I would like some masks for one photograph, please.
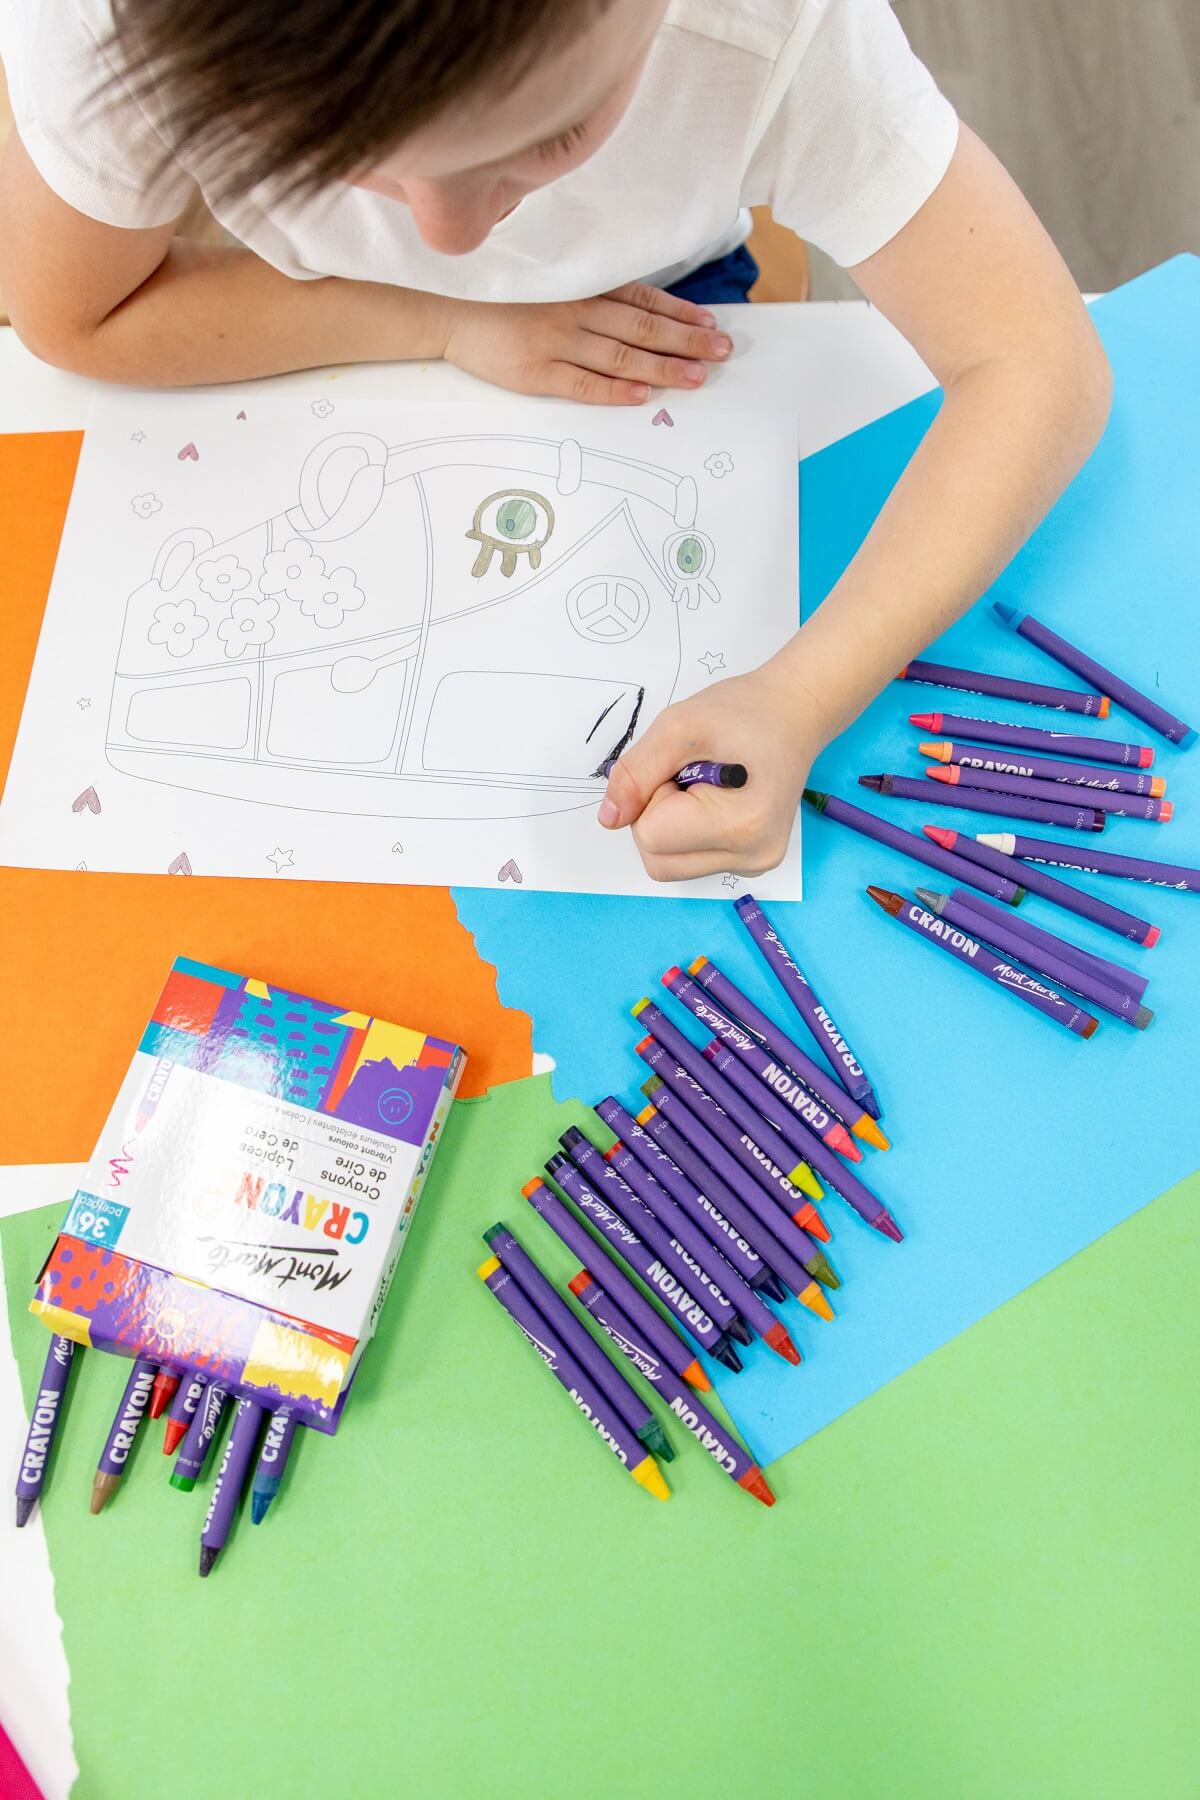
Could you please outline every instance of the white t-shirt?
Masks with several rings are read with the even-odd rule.
[[[485,301],[544,301],[589,297],[632,279],[674,280],[743,241],[750,204],[769,203],[776,218],[847,267],[864,260],[899,232],[938,185],[957,144],[957,116],[910,48],[886,0],[673,0],[629,108],[612,136],[586,164],[527,196],[473,253],[451,257],[425,247],[403,202],[337,182],[311,199],[273,204],[264,189],[210,206],[234,236],[287,276],[368,279]],[[111,27],[107,0],[0,0],[0,47],[21,139],[45,181],[68,204],[95,220],[121,227],[148,227],[174,220],[195,190],[196,178],[180,158],[151,182],[167,133],[151,98],[141,106],[126,94],[101,114],[84,104],[106,70],[99,47]]]

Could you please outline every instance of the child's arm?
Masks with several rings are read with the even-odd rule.
[[[610,404],[637,404],[656,386],[694,388],[703,382],[705,361],[722,360],[732,346],[702,309],[646,286],[595,299],[542,306],[480,305],[384,284],[332,278],[292,281],[246,249],[173,241],[173,226],[124,230],[89,219],[58,197],[43,179],[14,133],[0,175],[0,280],[14,326],[28,347],[44,360],[98,379],[154,386],[229,382],[333,363],[440,357],[516,391]]]
[[[658,879],[683,879],[727,868],[758,874],[782,858],[810,763],[827,741],[847,725],[911,657],[919,653],[994,580],[1087,457],[1103,429],[1111,396],[1107,361],[1075,286],[1049,238],[1005,171],[965,126],[949,169],[933,195],[891,242],[851,272],[865,295],[905,334],[945,389],[943,406],[855,557],[822,605],[771,663],[666,710],[614,769],[600,818],[610,828],[631,823],[648,871]],[[669,776],[695,757],[743,762],[752,773],[746,790],[674,789]]]

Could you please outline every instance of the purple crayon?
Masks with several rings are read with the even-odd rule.
[[[882,910],[929,943],[948,953],[1004,990],[1083,1038],[1090,1038],[1098,1027],[1098,1020],[1071,1001],[1002,958],[993,955],[977,934],[964,932],[947,924],[922,906],[884,889],[868,886],[867,893]]]
[[[709,1095],[700,1081],[651,1036],[636,1045],[636,1052],[652,1071],[659,1088],[644,1083],[643,1092],[653,1095],[654,1103],[700,1156],[740,1195],[757,1219],[772,1232],[802,1267],[825,1285],[837,1286],[818,1246],[800,1221],[805,1199],[793,1183]],[[699,1070],[707,1075],[700,1052],[695,1053]],[[764,1124],[759,1127],[760,1135],[771,1135]]]
[[[1093,1004],[1140,1029],[1144,1029],[1153,1021],[1153,1013],[1127,993],[1105,984],[1080,967],[1029,942],[1028,938],[1008,931],[1003,923],[951,898],[923,889],[917,889],[917,897],[929,910],[966,933],[981,938],[993,948],[1004,951],[1059,988],[1078,995]]]
[[[1052,709],[1105,718],[1109,716],[1110,704],[1106,694],[1064,689],[971,671],[918,659],[909,662],[899,673],[899,679],[1044,706]]]
[[[227,1392],[214,1384],[208,1384],[204,1390],[180,1447],[169,1483],[181,1491],[190,1492],[203,1472],[228,1398]]]
[[[961,791],[960,804],[972,809],[978,790],[1017,796],[1023,803],[1030,801],[1056,806],[1067,803],[1061,783],[991,770],[981,770],[964,766],[926,768],[926,776]],[[1139,796],[1132,793],[1089,788],[1080,798],[1081,812],[1091,811],[1166,823],[1173,817],[1173,802],[1165,799]],[[1082,816],[1076,828],[1096,829],[1094,825],[1085,825]]]
[[[926,781],[887,774],[859,776],[859,785],[886,795],[955,807],[960,810],[989,812],[1070,829],[1102,831],[1105,825],[1104,814],[1092,808],[996,793],[980,788],[958,791],[945,786],[929,786]],[[927,775],[944,774],[950,771],[929,769]]]
[[[1023,919],[1018,930],[1011,914],[1000,912],[993,904],[967,890],[955,889],[950,898],[987,919],[1003,924],[1016,931],[1016,935],[1090,974],[1103,984],[1128,994],[1139,1001],[1143,998],[1149,981],[1137,972],[1074,944]]]
[[[295,1408],[285,1405],[276,1409],[269,1419],[252,1480],[250,1494],[252,1523],[256,1525],[262,1522],[280,1489],[299,1421]]]
[[[202,1578],[208,1576],[227,1540],[236,1514],[248,1471],[255,1457],[260,1429],[265,1415],[264,1408],[254,1401],[239,1399],[230,1433],[211,1496],[200,1539],[199,1573]]]
[[[602,1393],[495,1254],[478,1267],[477,1274],[510,1316],[602,1441],[638,1484],[662,1501],[671,1495],[654,1458],[601,1394]]]
[[[948,850],[959,850],[961,856],[977,863],[983,868],[1005,875],[1010,871],[1018,872],[1030,891],[1124,938],[1152,947],[1159,940],[1159,928],[1084,891],[1022,864],[964,833],[926,825],[921,828],[933,841]]]
[[[808,788],[803,791],[803,800],[816,811],[870,839],[937,870],[960,884],[974,887],[997,901],[1016,907],[1025,896],[1025,887],[1011,880],[998,878],[961,856],[956,856],[923,840],[918,833],[906,831],[889,821],[830,794]]]
[[[665,1188],[619,1139],[604,1156],[659,1221],[703,1266],[715,1267],[741,1317],[779,1356],[795,1366],[801,1362],[801,1356],[785,1326],[780,1322],[692,1216],[672,1198]]]
[[[1086,846],[1039,839],[1016,834],[980,834],[977,840],[980,844],[1019,860],[1077,869],[1084,872],[1104,874],[1181,891],[1200,892],[1200,869],[1105,852]],[[1155,935],[1147,944],[1157,941],[1158,929],[1153,927]]]
[[[616,1368],[531,1257],[501,1222],[483,1234],[485,1243],[606,1399],[609,1405],[646,1449],[670,1461],[674,1454],[669,1440],[652,1412],[620,1370]]]
[[[921,742],[918,747],[920,752],[938,762],[976,771],[980,774],[1000,774],[1132,795],[1159,798],[1166,792],[1165,778],[1148,774],[1141,768],[1132,769],[1096,766],[1085,762],[947,740]]]
[[[833,1071],[847,1091],[873,1118],[879,1119],[881,1112],[872,1083],[844,1036],[757,901],[750,895],[742,895],[734,902],[735,910],[767,965],[809,1030]]]
[[[163,1444],[163,1453],[168,1456],[173,1453],[186,1434],[206,1385],[205,1378],[195,1375],[184,1375],[172,1398],[166,1421]]]
[[[743,1368],[735,1347],[677,1276],[678,1260],[672,1255],[665,1263],[584,1178],[569,1156],[558,1152],[546,1163],[546,1171],[587,1220],[591,1221],[621,1260],[655,1292],[660,1295],[700,1347],[736,1373]]]
[[[746,785],[748,777],[745,767],[740,764],[729,764],[706,761],[697,761],[685,765],[674,777],[675,784],[684,789],[696,785],[703,785],[739,789]]]
[[[1050,629],[1031,615],[999,602],[993,602],[993,610],[1000,622],[1041,649],[1053,659],[1083,679],[1101,684],[1111,700],[1180,747],[1188,747],[1196,737],[1196,731],[1139,690]]]
[[[775,1498],[760,1470],[727,1427],[720,1425],[678,1376],[658,1359],[635,1325],[584,1266],[569,1283],[570,1291],[632,1365],[659,1391],[673,1414],[736,1483],[767,1505],[773,1505]]]
[[[713,1204],[701,1187],[672,1159],[667,1150],[612,1096],[608,1096],[593,1109],[614,1134],[620,1145],[638,1160],[645,1172],[661,1184],[682,1209],[698,1223],[705,1234],[750,1287],[782,1302],[787,1291],[757,1250]],[[627,1166],[610,1152],[606,1153],[637,1192],[637,1183],[630,1179]]]
[[[911,714],[908,722],[921,729],[946,733],[953,739],[1038,751],[1069,757],[1084,758],[1124,767],[1148,768],[1153,764],[1154,752],[1150,747],[1116,741],[943,713]]]
[[[130,1453],[147,1409],[158,1366],[157,1362],[145,1357],[137,1357],[126,1383],[121,1401],[108,1434],[92,1485],[90,1513],[98,1514],[119,1486],[125,1473]]]
[[[21,1529],[28,1521],[40,1498],[55,1437],[60,1421],[76,1348],[75,1341],[60,1334],[52,1334],[42,1374],[34,1401],[16,1484],[16,1526]]]
[[[666,1367],[698,1391],[709,1391],[713,1383],[685,1343],[627,1277],[568,1207],[540,1178],[534,1178],[522,1187],[522,1195],[558,1237],[587,1266],[603,1265],[602,1281],[618,1300],[624,1313],[636,1322],[641,1338],[653,1347],[654,1353]]]
[[[569,1127],[560,1137],[560,1143],[602,1198],[645,1242],[668,1267],[673,1257],[682,1263],[695,1291],[723,1333],[746,1345],[752,1342],[752,1334],[721,1286],[726,1270],[722,1259],[709,1247],[709,1255],[702,1261],[667,1224],[661,1222],[599,1150],[578,1127]]]

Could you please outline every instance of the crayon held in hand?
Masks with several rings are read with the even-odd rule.
[[[879,1119],[881,1111],[872,1082],[838,1026],[813,988],[808,976],[796,961],[757,901],[749,894],[735,900],[735,910],[763,959],[811,1034],[835,1075],[847,1092],[872,1118]]]
[[[999,774],[1083,788],[1160,799],[1166,792],[1165,777],[1148,775],[1144,770],[1101,767],[1079,761],[968,744],[951,740],[932,741],[924,740],[918,746],[920,753],[938,762],[976,771],[978,775]]]
[[[76,1350],[75,1341],[57,1333],[51,1335],[42,1373],[35,1396],[25,1443],[19,1465],[16,1487],[16,1526],[21,1529],[28,1522],[44,1490],[45,1479],[64,1404]]]
[[[686,764],[674,777],[675,784],[684,789],[692,786],[703,785],[735,789],[740,789],[746,785],[748,778],[747,770],[740,763],[729,764],[707,761],[700,761]]]
[[[950,737],[968,742],[1045,752],[1050,755],[1088,759],[1122,767],[1146,769],[1154,763],[1154,751],[1150,747],[1110,740],[946,713],[920,713],[909,715],[909,722],[920,729],[947,733]]]
[[[979,834],[976,842],[1019,860],[1077,869],[1084,872],[1109,875],[1181,891],[1200,893],[1200,869],[1192,868],[1101,851],[1089,845],[1078,845],[1006,833],[1002,834]]]
[[[273,1412],[268,1422],[252,1479],[250,1493],[252,1523],[256,1525],[262,1522],[279,1492],[299,1422],[294,1408],[284,1405]]]
[[[1065,993],[1075,994],[1141,1030],[1152,1022],[1154,1013],[1128,994],[1101,982],[1085,970],[1006,928],[1003,922],[976,911],[967,904],[923,888],[917,888],[917,898],[929,910],[966,933],[980,938],[992,948],[1008,954]]]
[[[960,885],[972,886],[992,898],[1015,907],[1024,897],[1026,888],[1011,880],[996,877],[978,865],[960,856],[954,856],[935,843],[927,842],[919,833],[906,831],[891,822],[841,799],[818,790],[804,789],[803,799],[814,810],[868,838],[938,871]]]
[[[1000,602],[993,602],[993,611],[1002,624],[1034,644],[1062,666],[1083,679],[1099,684],[1112,701],[1182,748],[1190,745],[1196,737],[1196,731],[1123,678],[1107,668],[1052,630],[1032,615]]]
[[[869,885],[866,893],[884,912],[928,943],[994,983],[999,989],[1030,1006],[1082,1038],[1090,1038],[1098,1027],[1098,1020],[1068,999],[992,952],[979,937],[947,924],[926,908],[889,891]]]
[[[641,1487],[661,1501],[670,1498],[670,1491],[655,1460],[603,1398],[599,1390],[495,1255],[481,1264],[476,1273],[514,1322],[607,1448]]]
[[[1033,704],[1088,716],[1107,718],[1111,707],[1108,697],[1102,693],[1065,689],[919,660],[910,661],[899,673],[899,679]]]
[[[859,776],[860,786],[887,795],[954,807],[961,810],[989,812],[1072,829],[1103,831],[1105,824],[1104,815],[1092,808],[1054,803],[990,792],[976,788],[960,792],[922,780],[886,774]],[[926,775],[933,776],[948,773],[940,769],[926,769]]]
[[[209,1575],[229,1537],[249,1470],[255,1455],[260,1430],[265,1414],[264,1408],[252,1401],[239,1399],[233,1423],[213,1489],[200,1540],[199,1575],[204,1578]]]
[[[560,1239],[587,1267],[601,1264],[600,1277],[606,1290],[616,1298],[624,1314],[635,1322],[641,1338],[650,1345],[662,1363],[697,1392],[709,1392],[713,1383],[690,1349],[611,1258],[605,1246],[596,1241],[572,1211],[541,1179],[535,1177],[521,1187],[523,1197]]]
[[[135,1361],[124,1388],[121,1401],[109,1431],[93,1482],[90,1503],[90,1512],[97,1515],[116,1491],[127,1469],[128,1459],[147,1410],[158,1365],[156,1360],[138,1357]]]
[[[171,1401],[164,1430],[163,1451],[165,1455],[172,1455],[186,1434],[206,1385],[205,1379],[195,1375],[190,1375],[181,1381]]]
[[[959,804],[974,808],[978,790],[1016,796],[1023,803],[1033,801],[1051,805],[1069,804],[1060,783],[992,770],[981,770],[966,766],[932,766],[925,770],[926,777],[964,791]],[[1089,789],[1080,795],[1080,807],[1097,812],[1165,823],[1172,819],[1174,807],[1170,800],[1139,796],[1126,792]]]
[[[935,843],[984,869],[1009,878],[1018,874],[1030,891],[1124,938],[1152,947],[1159,940],[1159,928],[1084,891],[1001,854],[968,834],[927,825],[921,828]]]
[[[658,1390],[674,1416],[733,1481],[769,1507],[776,1499],[760,1470],[730,1430],[716,1420],[676,1374],[658,1356],[632,1319],[624,1313],[612,1296],[604,1290],[586,1267],[582,1267],[569,1283],[570,1291],[637,1371]]]

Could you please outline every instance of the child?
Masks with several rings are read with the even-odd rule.
[[[164,384],[231,381],[329,362],[439,356],[509,389],[609,404],[642,404],[656,387],[696,388],[733,347],[703,304],[748,284],[745,207],[758,202],[849,268],[862,292],[904,333],[946,391],[939,414],[858,553],[826,601],[767,665],[666,709],[617,763],[598,814],[604,828],[631,827],[650,875],[669,881],[725,869],[757,874],[780,860],[813,756],[994,579],[1090,452],[1108,413],[1108,367],[1072,280],[1035,217],[989,152],[952,114],[882,0],[441,0],[0,0],[0,38],[17,126],[0,181],[0,279],[16,329],[40,357],[103,380]],[[753,776],[745,790],[674,789],[671,773],[697,756],[745,762]],[[172,236],[196,182],[238,246],[201,246]]]

